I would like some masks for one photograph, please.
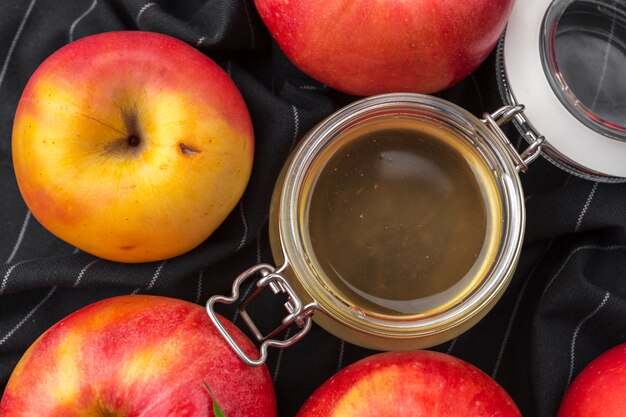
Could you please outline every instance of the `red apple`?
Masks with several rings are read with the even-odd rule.
[[[283,51],[300,69],[312,77],[332,87],[347,93],[363,96],[389,92],[407,92],[430,93],[448,88],[470,74],[489,54],[503,30],[515,0],[309,0],[305,1],[273,0],[254,0],[260,15]]]
[[[276,417],[275,397],[270,375],[266,367],[249,367],[241,361],[223,339],[201,306],[169,298],[149,296],[123,296],[105,300],[85,307],[54,325],[28,349],[11,375],[0,405],[0,417],[122,417],[212,417],[212,399],[204,383],[210,387],[217,401],[228,417]],[[256,351],[253,345],[233,324],[222,318],[223,323],[239,344],[251,355]]]
[[[245,103],[233,82],[219,66],[194,48],[169,36],[144,32],[111,32],[87,37],[61,48],[41,64],[27,84],[18,106],[13,129],[13,159],[18,185],[26,203],[38,221],[60,238],[85,251],[110,260],[129,262],[155,261],[175,256],[194,248],[209,236],[236,205],[248,182],[253,160],[253,129]]]
[[[626,342],[604,353],[590,363],[576,378],[568,390],[563,400],[557,417],[626,417]]]
[[[445,354],[427,351],[381,353],[364,359],[349,366],[336,374],[315,391],[298,413],[296,417],[387,417],[521,417],[520,412],[507,394],[495,381],[473,366],[459,359]]]

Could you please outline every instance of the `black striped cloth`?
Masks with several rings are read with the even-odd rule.
[[[107,297],[136,292],[169,296],[203,304],[210,294],[229,292],[232,279],[245,268],[260,262],[272,262],[267,235],[268,204],[276,176],[295,142],[317,122],[354,98],[336,93],[299,72],[282,54],[263,27],[251,0],[79,0],[3,0],[0,7],[0,251],[0,387],[4,387],[11,371],[25,350],[43,331],[63,317],[85,305]],[[30,75],[49,54],[71,41],[95,33],[122,29],[156,31],[174,36],[200,49],[226,69],[242,92],[251,113],[256,135],[256,152],[253,176],[242,200],[218,231],[193,252],[165,262],[131,265],[108,262],[76,250],[48,233],[30,214],[18,192],[11,162],[11,128],[17,102]],[[467,333],[434,349],[458,356],[481,368],[504,386],[527,417],[553,417],[566,387],[587,363],[602,352],[626,340],[626,185],[600,184],[572,177],[540,158],[523,177],[528,214],[527,231],[520,265],[505,295],[488,316]],[[337,370],[373,352],[343,342],[315,326],[309,335],[295,346],[281,351],[272,350],[268,365],[275,382],[280,416],[293,416],[312,391]],[[493,54],[472,76],[439,96],[460,104],[477,115],[499,107]],[[281,316],[282,305],[265,306],[261,321],[273,322]],[[508,127],[512,139],[521,147],[519,135]]]

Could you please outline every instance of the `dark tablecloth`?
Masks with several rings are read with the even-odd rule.
[[[135,292],[176,297],[203,304],[210,294],[229,292],[232,279],[245,268],[260,262],[272,263],[267,234],[268,205],[276,175],[296,141],[312,126],[334,110],[356,99],[336,92],[305,76],[285,58],[265,29],[251,0],[163,0],[155,2],[144,0],[2,0],[0,8],[0,232],[0,387],[4,386],[15,364],[30,344],[51,325],[82,306],[107,297]],[[11,161],[11,129],[17,102],[30,75],[49,54],[71,41],[91,34],[122,29],[155,31],[178,37],[211,57],[230,74],[241,91],[251,113],[256,135],[255,165],[246,194],[222,226],[199,247],[186,255],[163,262],[129,265],[100,260],[55,238],[32,217],[18,192]],[[553,417],[567,385],[591,359],[626,339],[626,185],[601,184],[573,177],[540,158],[523,177],[527,210],[527,229],[520,265],[505,295],[488,316],[470,331],[436,349],[465,359],[492,376],[509,392],[525,416]],[[312,391],[337,370],[373,352],[343,342],[316,326],[299,344],[282,351],[272,350],[268,365],[275,382],[280,416],[293,416]],[[440,96],[463,106],[477,115],[498,108],[502,103],[497,92],[493,54],[473,75]],[[280,305],[265,307],[261,320],[276,320],[282,314]],[[518,134],[509,126],[507,131],[519,148],[524,147]]]

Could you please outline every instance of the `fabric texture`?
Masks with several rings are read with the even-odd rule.
[[[0,293],[0,388],[4,387],[19,358],[41,333],[68,314],[99,299],[135,292],[175,297],[201,304],[212,294],[228,294],[233,280],[242,270],[260,262],[272,263],[267,230],[269,202],[276,177],[294,145],[312,126],[340,107],[357,99],[337,92],[307,77],[289,62],[266,31],[251,0],[81,0],[4,0],[0,5]],[[51,235],[31,215],[18,192],[11,160],[11,130],[16,107],[24,86],[36,67],[51,53],[71,41],[96,33],[123,29],[154,31],[174,36],[201,50],[225,69],[241,91],[252,116],[257,141],[253,175],[241,201],[220,228],[198,248],[182,256],[162,262],[129,265],[105,261],[78,250]],[[573,177],[540,158],[522,178],[526,197],[527,225],[523,251],[515,276],[500,302],[478,325],[452,341],[433,348],[465,359],[496,379],[512,396],[525,417],[553,417],[568,385],[590,360],[626,339],[626,185],[597,183]],[[314,325],[309,335],[288,350],[271,350],[268,365],[274,379],[280,417],[293,416],[311,393],[336,371],[375,352],[347,344]],[[453,88],[438,94],[478,115],[502,106],[497,90],[493,53],[476,72]],[[281,304],[250,307],[260,323],[276,323],[283,313]],[[525,145],[512,126],[505,129],[520,150]],[[242,325],[234,310],[223,310],[229,318]]]

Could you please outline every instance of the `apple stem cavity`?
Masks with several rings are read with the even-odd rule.
[[[136,135],[132,134],[128,136],[127,141],[128,145],[131,147],[138,147],[141,142],[140,138]]]
[[[142,142],[137,114],[137,108],[132,108],[129,110],[123,110],[123,116],[126,128],[128,135],[127,139],[127,143],[130,147],[135,148],[139,146]]]
[[[125,127],[125,132],[120,132],[125,136],[115,140],[106,145],[105,150],[108,153],[124,158],[133,157],[137,157],[145,146],[145,139],[141,132],[137,114],[138,112],[134,106],[129,109],[122,109],[122,115]]]

